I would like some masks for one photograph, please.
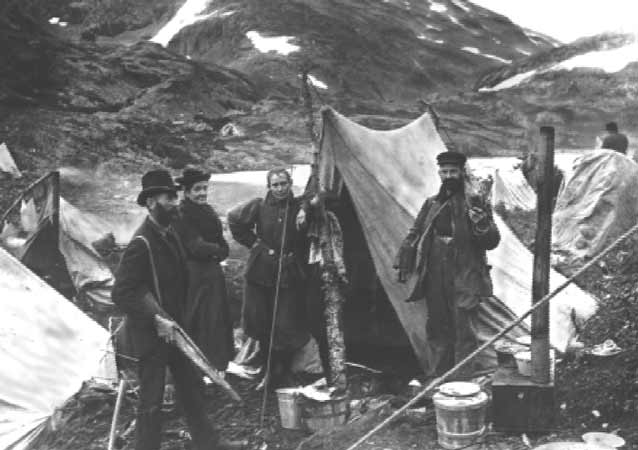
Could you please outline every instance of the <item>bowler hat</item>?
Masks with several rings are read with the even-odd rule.
[[[206,173],[198,169],[190,168],[186,168],[182,173],[181,177],[176,178],[176,183],[183,187],[187,188],[198,182],[204,181],[208,181],[212,175],[210,173]]]
[[[467,157],[463,154],[458,152],[452,151],[447,151],[437,155],[437,162],[439,166],[449,164],[458,166],[463,167],[466,161],[467,161]]]
[[[174,184],[172,177],[168,171],[160,169],[147,172],[142,178],[142,191],[138,194],[137,203],[141,206],[146,206],[146,199],[150,196],[161,193],[176,193],[179,187]]]

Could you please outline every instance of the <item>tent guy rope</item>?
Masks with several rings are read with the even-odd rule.
[[[413,398],[387,418],[380,423],[349,447],[346,450],[354,450],[416,403],[440,384],[451,376],[480,353],[489,347],[513,329],[535,311],[557,295],[577,278],[617,247],[625,240],[638,231],[638,223],[637,223],[605,249],[580,268],[577,272],[563,282],[559,287],[536,302],[530,309],[492,338],[480,346],[474,351],[441,376],[433,380]]]

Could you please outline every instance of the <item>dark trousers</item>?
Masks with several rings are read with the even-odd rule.
[[[440,376],[473,351],[478,347],[477,333],[475,328],[477,308],[468,309],[456,307],[454,281],[457,270],[456,252],[453,242],[447,243],[441,238],[434,237],[430,251],[428,273],[426,277],[426,296],[428,311],[427,333],[431,356],[429,375]],[[474,374],[474,365],[471,361],[458,371],[453,378],[460,379],[468,379]]]
[[[201,450],[214,450],[217,446],[218,437],[206,414],[204,394],[204,384],[201,376],[181,352],[174,347],[166,344],[161,344],[150,354],[139,361],[138,373],[140,386],[136,431],[136,450],[159,450],[161,441],[162,414],[161,410],[164,392],[166,367],[168,366],[173,376],[177,399],[185,414],[186,421],[191,435],[194,449]]]

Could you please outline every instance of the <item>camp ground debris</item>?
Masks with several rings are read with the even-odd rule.
[[[349,254],[350,274],[355,264],[359,273],[366,264],[366,253],[373,263],[369,268],[380,280],[385,294],[396,312],[420,364],[424,369],[428,367],[427,337],[425,328],[426,312],[424,303],[406,303],[411,285],[396,283],[396,274],[392,267],[396,252],[426,197],[435,194],[439,184],[435,156],[446,149],[429,115],[425,114],[411,123],[399,129],[387,131],[375,131],[355,123],[328,107],[323,112],[323,131],[321,143],[319,173],[321,188],[339,197],[341,206],[337,212],[346,239],[359,239],[358,254]],[[484,300],[480,305],[479,320],[479,338],[483,343],[529,307],[531,297],[532,255],[497,215],[496,220],[502,236],[501,242],[496,250],[487,254],[491,265],[495,296]],[[553,346],[563,352],[575,332],[571,317],[572,312],[585,320],[596,311],[597,300],[576,286],[571,286],[559,295],[552,307],[551,340]],[[565,279],[552,270],[551,281],[552,289]],[[490,354],[485,357],[485,365],[495,365],[495,355]],[[357,285],[357,277],[350,277],[354,290],[366,288]],[[515,338],[527,333],[524,327],[510,337]],[[371,277],[358,274],[359,279],[369,281]],[[351,249],[356,245],[350,242]]]
[[[0,143],[0,172],[8,173],[15,178],[21,178],[22,175],[15,162],[8,148],[5,143]]]
[[[114,377],[113,361],[108,350],[109,335],[106,331],[7,252],[0,248],[0,323],[0,353],[2,357],[2,369],[0,375],[0,449],[23,449],[38,435],[57,408],[80,389],[83,382],[92,378],[109,383]]]

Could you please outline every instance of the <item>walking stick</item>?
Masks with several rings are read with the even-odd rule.
[[[109,436],[108,446],[108,450],[112,450],[114,449],[116,434],[117,424],[119,417],[121,409],[122,403],[122,399],[124,395],[126,386],[126,381],[123,377],[120,381],[117,396],[113,414]]]
[[[275,290],[275,296],[274,300],[269,343],[267,360],[266,365],[266,371],[264,381],[264,390],[260,418],[260,428],[263,428],[267,403],[270,376],[272,353],[278,305],[280,290],[280,284],[283,265],[284,250],[286,239],[290,199],[288,198],[286,201],[283,226],[279,256],[278,267]]]

